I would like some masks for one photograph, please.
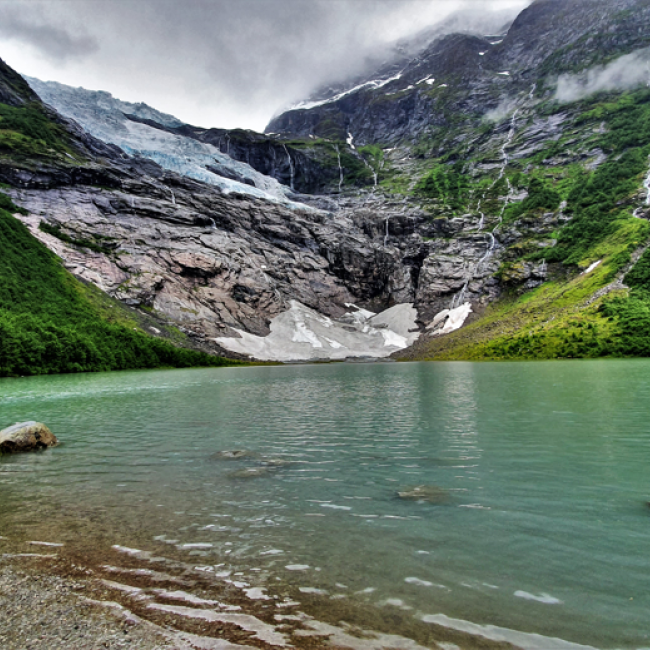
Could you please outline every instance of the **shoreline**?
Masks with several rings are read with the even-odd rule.
[[[99,558],[49,542],[19,541],[0,538],[0,606],[6,614],[0,622],[0,645],[8,650],[69,650],[93,650],[97,648],[145,650],[234,650],[238,648],[296,648],[308,650],[316,648],[349,648],[363,650],[522,650],[595,650],[588,646],[488,625],[483,626],[438,615],[418,618],[411,612],[401,611],[398,603],[390,607],[364,607],[348,601],[333,600],[318,593],[304,593],[292,586],[244,588],[248,583],[228,579],[214,567],[196,566],[127,547],[112,546],[113,555],[102,558],[111,564],[100,564]]]

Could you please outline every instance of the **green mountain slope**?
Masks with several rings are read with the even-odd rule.
[[[465,328],[442,337],[426,338],[401,358],[416,359],[534,359],[650,355],[650,227],[646,195],[642,191],[650,162],[650,91],[645,89],[634,92],[598,96],[570,106],[562,137],[534,156],[510,161],[504,177],[513,188],[522,187],[528,190],[527,199],[499,207],[498,190],[491,207],[489,191],[484,202],[488,223],[502,215],[501,232],[513,228],[521,234],[526,224],[541,224],[545,215],[562,213],[567,217],[564,225],[549,233],[536,233],[520,238],[505,251],[495,278],[507,288],[501,298]],[[548,281],[531,291],[525,290],[526,268],[542,263],[548,266]],[[446,203],[465,203],[465,209],[487,181],[473,178],[469,193],[465,186]],[[580,152],[599,151],[605,159],[597,165],[579,164]],[[567,107],[550,103],[537,112],[567,112]]]
[[[30,234],[27,228],[9,212],[18,210],[3,193],[0,197],[0,350],[0,376],[5,376],[165,367],[216,366],[226,365],[233,362],[197,351],[177,347],[169,341],[152,337],[143,332],[136,317],[123,306],[93,287],[83,284],[63,268],[56,256]]]

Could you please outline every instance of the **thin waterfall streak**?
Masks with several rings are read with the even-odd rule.
[[[340,176],[339,180],[339,184],[338,188],[340,193],[342,192],[342,188],[344,180],[344,175],[342,166],[341,161],[341,157],[340,150],[338,145],[334,145],[337,153],[339,172]]]
[[[367,162],[365,158],[361,157],[361,159],[364,163],[366,167],[370,170],[373,176],[374,185],[375,189],[378,185],[378,175],[374,168]]]
[[[283,147],[287,156],[290,170],[290,188],[293,192],[294,190],[295,168],[289,151],[285,143]]]
[[[502,165],[498,176],[489,189],[493,189],[505,176],[508,188],[508,192],[500,212],[498,222],[491,232],[487,233],[489,240],[488,248],[476,265],[469,273],[461,290],[452,299],[452,309],[462,304],[469,284],[474,277],[480,270],[482,265],[491,257],[496,246],[496,239],[495,235],[502,224],[505,211],[511,200],[513,188],[509,179],[506,175],[506,170],[510,160],[507,151],[508,148],[512,143],[516,134],[516,120],[519,109],[515,109],[510,122],[510,128],[506,140],[501,148],[502,160]],[[479,231],[483,229],[484,215],[482,212],[479,224]],[[485,196],[489,190],[486,190],[479,201],[478,207],[479,209]]]

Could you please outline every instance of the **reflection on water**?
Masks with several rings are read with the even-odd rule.
[[[235,573],[258,569],[259,581],[295,585],[304,592],[350,599],[376,607],[394,606],[417,617],[443,615],[606,647],[639,647],[649,642],[647,582],[650,486],[647,473],[650,363],[644,361],[489,364],[342,364],[338,365],[99,374],[0,381],[0,426],[31,418],[46,422],[65,444],[46,453],[2,458],[0,462],[1,532],[86,545],[91,538],[99,549],[115,544],[174,555]],[[416,489],[432,498],[413,498]]]

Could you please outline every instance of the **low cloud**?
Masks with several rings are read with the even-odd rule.
[[[650,48],[646,48],[618,58],[606,65],[593,67],[579,74],[566,74],[559,77],[554,98],[563,103],[568,103],[577,101],[599,92],[608,91],[621,91],[630,89],[643,84],[650,85]]]
[[[520,104],[520,100],[513,98],[506,98],[501,101],[497,107],[488,111],[484,116],[483,120],[490,122],[500,122],[514,112]]]
[[[204,126],[245,127],[262,130],[272,115],[297,100],[305,99],[319,88],[353,78],[384,62],[401,39],[410,39],[420,32],[449,19],[448,29],[493,31],[512,18],[532,0],[183,0],[0,0],[0,57],[23,74],[70,85],[105,90],[126,101],[142,101],[186,121]]]
[[[98,44],[96,40],[86,35],[72,35],[64,28],[45,23],[33,18],[29,21],[25,20],[16,10],[13,5],[0,5],[0,38],[18,41],[31,46],[44,55],[62,62],[72,58],[79,58],[95,53],[98,49]]]

